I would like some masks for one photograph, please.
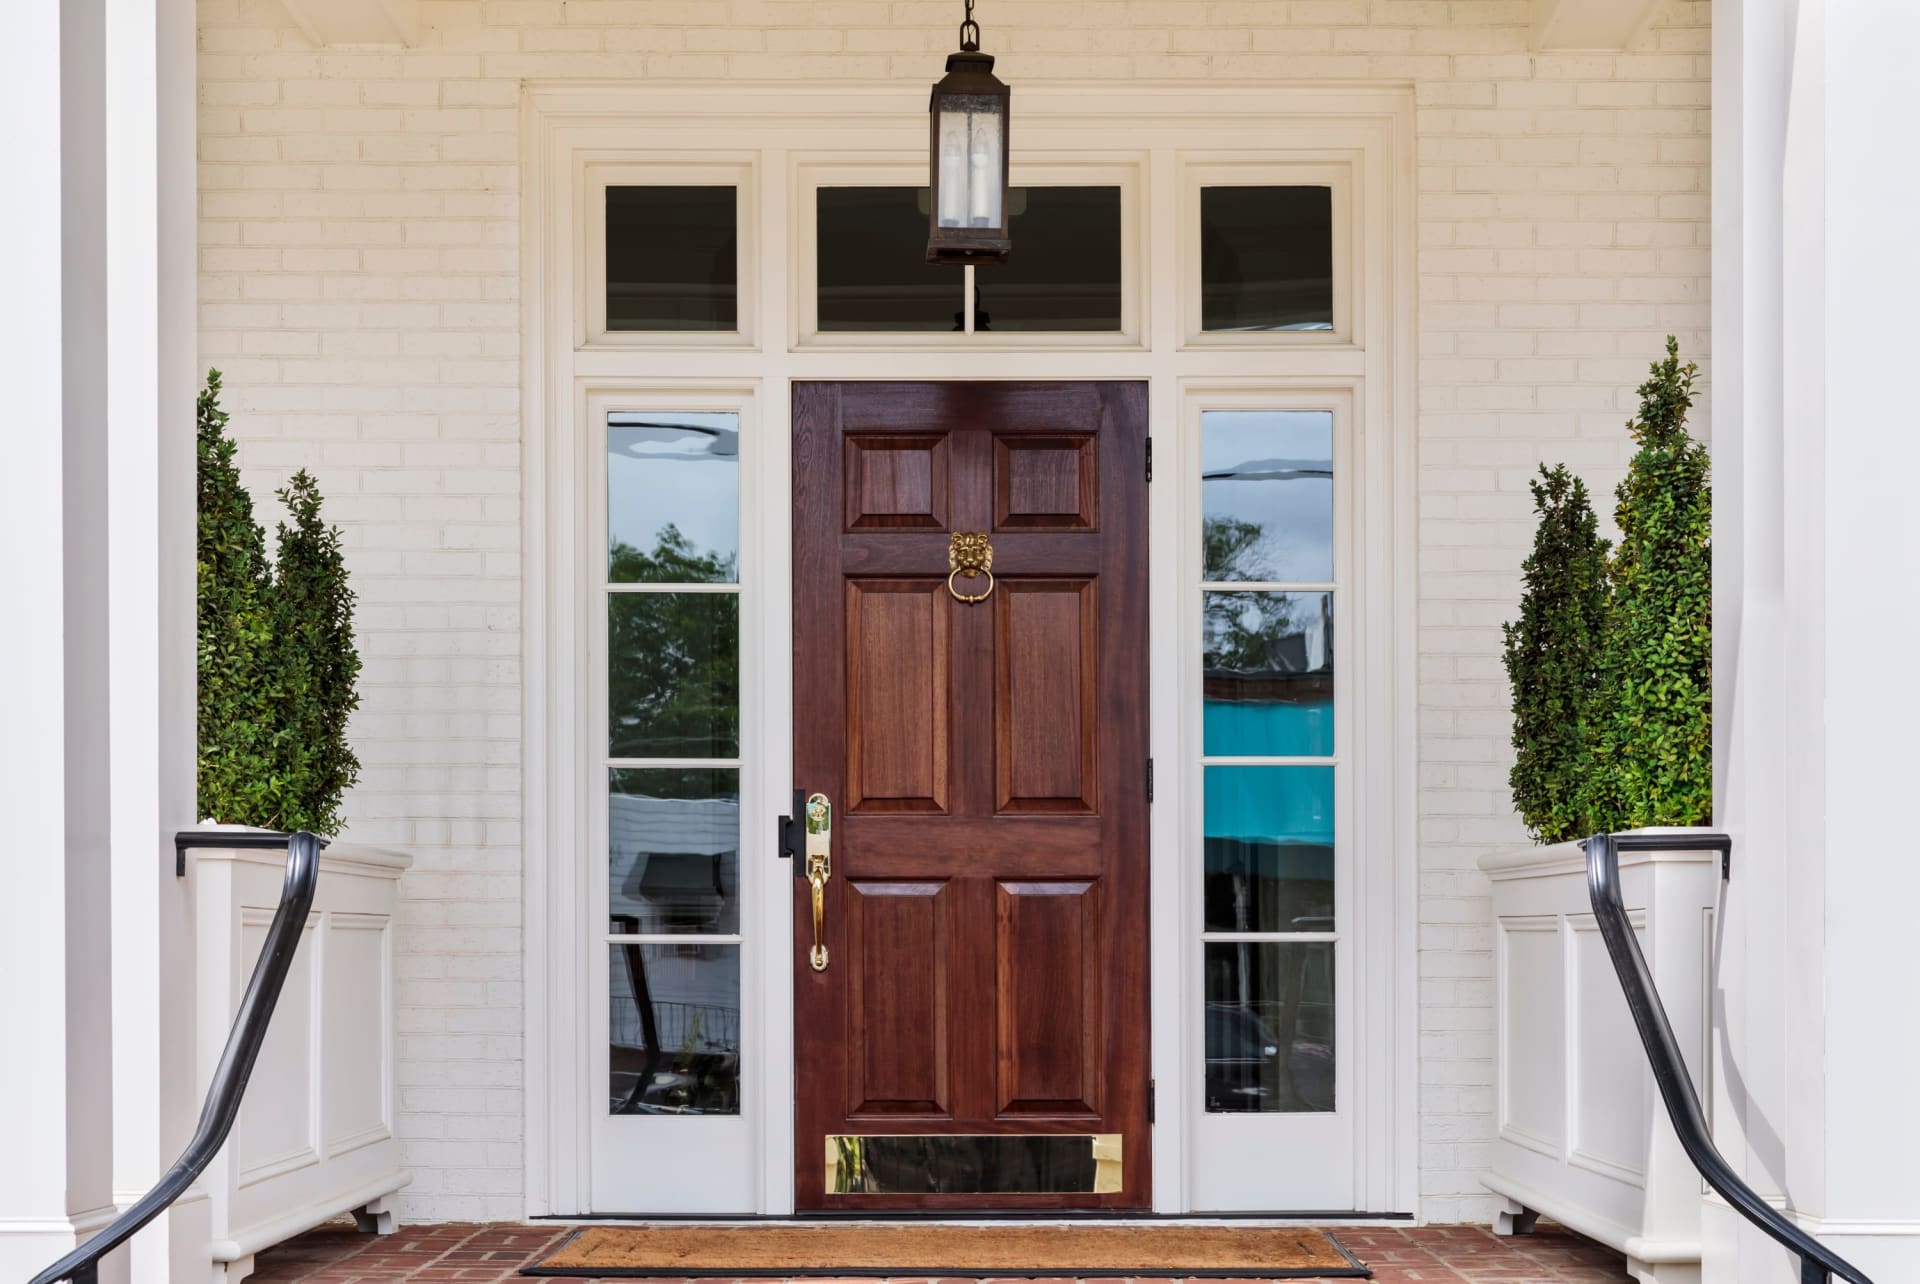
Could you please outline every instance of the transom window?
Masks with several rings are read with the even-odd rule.
[[[738,328],[739,286],[737,196],[735,187],[714,185],[659,185],[655,186],[610,186],[605,189],[606,328],[610,331],[733,331]]]
[[[1202,330],[1218,332],[1332,330],[1334,321],[1333,190],[1325,186],[1203,186],[1200,204]]]
[[[1118,186],[1030,186],[1011,189],[1009,219],[1015,249],[1007,264],[978,268],[974,275],[974,332],[1118,332],[1122,327],[1122,199]],[[820,332],[965,331],[965,269],[924,263],[928,224],[929,189],[903,186],[821,186],[816,192],[817,319]]]

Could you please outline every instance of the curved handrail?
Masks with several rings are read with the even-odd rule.
[[[1584,841],[1592,908],[1639,1033],[1669,1117],[1683,1148],[1704,1179],[1750,1222],[1800,1258],[1802,1284],[1825,1284],[1833,1274],[1853,1284],[1872,1284],[1868,1277],[1786,1218],[1741,1180],[1714,1145],[1694,1086],[1621,898],[1618,853],[1623,850],[1708,850],[1720,852],[1725,862],[1731,850],[1731,838],[1724,833],[1636,834],[1598,834]]]
[[[197,1179],[221,1148],[229,1134],[307,920],[317,887],[321,840],[308,831],[287,835],[207,833],[203,842],[193,843],[194,835],[181,835],[181,845],[287,849],[286,871],[281,898],[212,1080],[194,1135],[179,1158],[152,1189],[98,1233],[33,1278],[28,1284],[47,1284],[72,1278],[91,1278],[100,1259],[125,1242],[168,1207]]]

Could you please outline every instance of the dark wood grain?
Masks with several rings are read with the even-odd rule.
[[[996,887],[997,1009],[999,1027],[996,1119],[1038,1115],[1083,1116],[1097,1122],[1105,1051],[1100,986],[1100,883],[1089,880],[1039,883],[1004,881]]]
[[[996,681],[995,692],[997,810],[1004,814],[1074,814],[1095,812],[1098,745],[1098,597],[1095,579],[1059,581],[1009,580],[997,595]]]
[[[794,784],[835,801],[834,876],[827,890],[828,970],[815,974],[804,960],[813,933],[804,882],[795,882],[796,1203],[801,1210],[1149,1208],[1152,1134],[1146,1119],[1148,1059],[1147,667],[1145,385],[1130,383],[800,384],[794,386]],[[827,1196],[823,1180],[825,1136],[845,1132],[1104,1132],[1124,1135],[1123,1189],[1112,1194]],[[991,532],[997,588],[987,601],[964,606],[946,593],[948,531]]]
[[[1091,434],[1054,435],[997,435],[995,446],[995,530],[1094,530],[1098,528],[1098,437]]]
[[[846,528],[850,531],[864,529],[945,528],[948,492],[947,440],[944,434],[876,434],[848,435],[844,440]]]
[[[848,957],[843,961],[849,993],[848,1104],[854,1115],[912,1116],[924,1122],[951,1118],[949,1049],[951,984],[948,963],[951,911],[945,882],[847,882]]]
[[[874,811],[939,812],[946,807],[950,735],[948,725],[949,595],[941,578],[913,580],[848,580],[844,587],[847,620],[845,737],[848,751],[846,794],[842,809],[847,816]]]

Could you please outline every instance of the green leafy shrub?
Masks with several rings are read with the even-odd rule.
[[[1519,620],[1505,627],[1505,662],[1513,690],[1515,765],[1510,777],[1515,806],[1538,842],[1551,842],[1642,826],[1706,824],[1711,818],[1711,504],[1709,455],[1685,430],[1696,366],[1679,362],[1677,340],[1669,336],[1665,355],[1638,390],[1642,406],[1628,427],[1639,447],[1615,500],[1621,539],[1611,552],[1599,538],[1583,485],[1563,467],[1543,471],[1532,490],[1540,519]]]
[[[355,685],[361,666],[352,635],[354,595],[348,585],[339,530],[323,521],[317,481],[303,469],[277,494],[292,521],[280,523],[271,600],[272,629],[280,677],[276,715],[284,738],[281,758],[285,780],[276,828],[305,829],[324,834],[338,832],[342,796],[358,779],[359,763],[346,738],[347,721],[360,702]]]
[[[1539,518],[1533,551],[1522,567],[1525,587],[1519,620],[1504,626],[1504,665],[1512,687],[1514,764],[1509,779],[1515,805],[1536,841],[1549,844],[1592,833],[1579,811],[1581,782],[1587,759],[1586,717],[1598,686],[1600,652],[1608,608],[1607,541],[1598,535],[1598,524],[1584,484],[1563,465],[1546,468],[1529,484]]]
[[[1666,359],[1653,365],[1651,378],[1639,388],[1641,410],[1629,428],[1640,446],[1616,495],[1620,541],[1611,561],[1612,602],[1600,664],[1601,703],[1588,717],[1591,767],[1583,776],[1582,804],[1596,832],[1652,825],[1698,825],[1710,822],[1712,806],[1711,707],[1711,498],[1709,453],[1685,431],[1696,366],[1679,362],[1677,341],[1669,336]]]
[[[277,558],[271,566],[234,458],[237,447],[223,432],[229,416],[219,407],[220,373],[214,370],[198,400],[198,811],[213,820],[282,830],[305,829],[328,835],[339,831],[342,794],[357,780],[358,763],[345,737],[347,719],[359,703],[354,684],[361,666],[352,637],[353,595],[347,583],[338,530],[323,522],[318,484],[303,469],[278,493],[290,520],[279,525]]]
[[[213,369],[197,401],[197,596],[197,718],[198,722],[197,809],[201,816],[237,823],[259,823],[252,818],[273,814],[284,782],[276,773],[270,574],[261,530],[254,520],[251,501],[234,460],[236,446],[223,432],[228,416],[220,409],[221,375]]]

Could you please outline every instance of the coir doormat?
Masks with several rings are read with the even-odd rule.
[[[522,1275],[591,1278],[698,1277],[967,1277],[1202,1276],[1274,1279],[1370,1278],[1372,1274],[1325,1231],[1301,1228],[1175,1225],[1098,1225],[1008,1226],[855,1223],[844,1225],[741,1225],[590,1226],[579,1230]]]

